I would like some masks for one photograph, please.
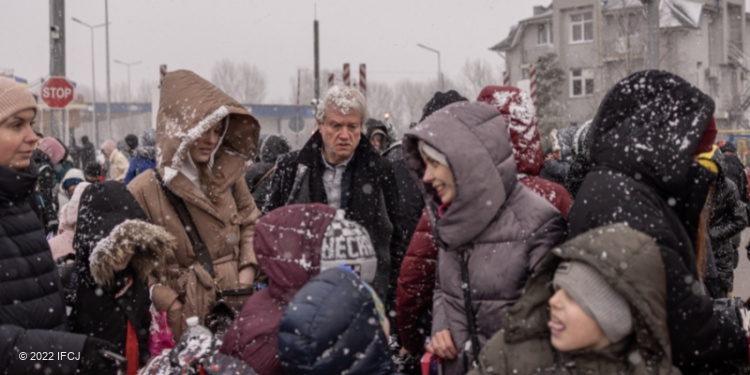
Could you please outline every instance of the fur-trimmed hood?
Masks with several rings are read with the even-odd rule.
[[[109,286],[115,278],[115,265],[122,259],[128,256],[132,256],[130,263],[136,274],[145,280],[149,276],[154,276],[157,280],[167,276],[164,272],[167,258],[173,257],[176,244],[175,238],[162,227],[137,219],[133,220],[129,219],[114,227],[108,236],[99,241],[89,257],[91,275],[97,284],[103,286]]]
[[[82,280],[91,285],[109,286],[114,279],[115,273],[113,265],[127,254],[133,254],[130,270],[143,279],[165,268],[167,258],[172,257],[176,248],[176,240],[161,227],[148,223],[148,219],[138,203],[122,184],[116,181],[107,181],[90,185],[82,194],[78,213],[77,226],[73,244]]]

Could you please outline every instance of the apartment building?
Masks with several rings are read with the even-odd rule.
[[[507,38],[490,48],[503,57],[511,85],[523,86],[528,85],[530,67],[541,57],[550,53],[556,54],[558,64],[566,76],[557,101],[563,105],[565,124],[578,124],[592,118],[601,100],[611,86],[624,77],[647,67],[647,43],[648,25],[645,8],[641,0],[553,0],[548,7],[534,7],[534,16],[521,21],[512,28]],[[717,106],[715,116],[720,127],[727,129],[750,127],[745,115],[750,105],[750,64],[747,21],[750,16],[746,13],[744,0],[660,0],[659,11],[660,57],[659,68],[678,74],[713,97]]]

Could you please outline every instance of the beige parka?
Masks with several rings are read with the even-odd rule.
[[[157,120],[156,144],[157,152],[156,168],[168,188],[183,200],[213,261],[215,281],[198,262],[189,238],[184,227],[157,180],[154,170],[148,170],[137,177],[127,186],[152,222],[165,228],[176,237],[178,245],[173,259],[169,260],[169,272],[166,280],[152,280],[152,301],[158,311],[166,311],[177,298],[182,302],[181,327],[185,328],[185,318],[198,315],[202,325],[215,301],[216,284],[221,290],[238,287],[238,274],[243,267],[257,266],[253,245],[254,225],[260,215],[243,177],[254,160],[257,152],[260,124],[243,106],[207,81],[192,72],[182,70],[168,73],[163,83]],[[189,150],[194,141],[219,121],[228,121],[228,126],[215,152],[211,169],[214,177],[213,183],[202,190],[180,171],[189,156]],[[170,320],[177,319],[170,314]]]

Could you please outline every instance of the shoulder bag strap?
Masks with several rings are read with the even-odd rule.
[[[191,242],[196,258],[203,268],[214,278],[215,277],[212,259],[207,248],[202,240],[195,224],[183,200],[175,194],[166,186],[157,169],[154,169],[154,173],[167,198],[174,209],[182,224]]]
[[[253,187],[253,191],[257,189],[265,179],[266,179],[274,172],[275,168],[275,166],[273,166],[255,183]]]
[[[464,303],[467,316],[469,333],[472,348],[473,360],[474,363],[478,362],[480,349],[474,310],[473,307],[471,297],[471,288],[469,283],[468,260],[469,256],[468,249],[460,249],[459,254],[461,277],[463,285],[462,285],[464,293]],[[468,372],[469,368],[466,369]]]

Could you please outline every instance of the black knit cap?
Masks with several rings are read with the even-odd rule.
[[[129,134],[125,137],[125,141],[128,146],[131,150],[136,149],[138,145],[138,138],[135,134]]]
[[[423,110],[423,114],[419,122],[422,122],[426,118],[438,110],[451,104],[457,102],[464,101],[468,101],[468,99],[462,96],[454,90],[450,90],[444,93],[440,92],[436,92],[429,102],[424,106]]]

